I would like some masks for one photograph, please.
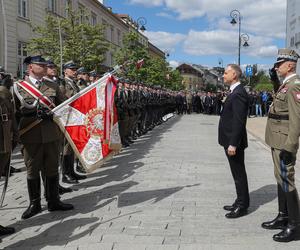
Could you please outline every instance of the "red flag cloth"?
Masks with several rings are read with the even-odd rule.
[[[117,111],[114,102],[114,95],[117,88],[116,85],[117,81],[113,75],[106,75],[96,82],[81,91],[54,109],[53,110],[55,120],[63,132],[83,166],[86,168],[87,172],[91,172],[102,165],[104,161],[118,152],[121,148],[121,142],[119,133]]]
[[[144,59],[140,59],[142,60],[137,61],[136,66],[137,69],[139,69],[143,66],[144,62]]]

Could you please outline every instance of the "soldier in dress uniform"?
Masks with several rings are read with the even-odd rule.
[[[89,72],[89,81],[91,85],[93,83],[100,79],[100,75],[95,71],[97,70],[92,70],[94,71]]]
[[[13,84],[13,82],[10,75],[5,73],[5,71],[0,65],[0,160],[1,158],[0,165],[0,173],[2,173],[4,169],[8,169],[9,167],[11,155],[12,150],[16,147],[18,140],[18,133],[15,118],[14,106],[13,99],[10,89]],[[14,233],[15,229],[11,227],[4,227],[0,225],[0,236]]]
[[[58,174],[58,170],[60,149],[59,145],[61,137],[61,133],[57,125],[53,120],[53,116],[51,112],[48,108],[41,104],[43,98],[47,98],[53,106],[59,104],[64,101],[64,97],[57,84],[47,81],[41,81],[46,73],[46,60],[40,56],[26,57],[23,63],[28,64],[28,71],[29,75],[27,80],[28,88],[38,90],[42,95],[36,100],[26,89],[20,87],[18,83],[14,83],[14,90],[16,106],[16,110],[19,114],[20,118],[19,126],[20,140],[23,145],[23,154],[25,163],[27,170],[27,184],[30,202],[29,206],[23,214],[21,219],[27,219],[41,212],[41,196],[40,173],[45,177],[46,195],[46,199],[48,203],[48,211],[65,210],[69,210],[73,209],[73,205],[64,203],[60,201],[58,186],[59,179]],[[20,81],[20,84],[26,82]]]
[[[63,155],[62,174],[63,172],[62,182],[71,184],[75,184],[78,183],[78,180],[86,178],[85,176],[82,176],[75,173],[74,168],[74,164],[75,158],[73,150],[70,144],[66,142],[65,143]],[[77,84],[76,81],[77,72],[78,66],[72,61],[68,61],[63,65],[64,75],[64,89],[63,93],[68,99],[80,91],[80,89]]]
[[[294,240],[299,232],[300,221],[300,207],[298,195],[295,184],[295,171],[296,155],[299,146],[300,126],[300,78],[296,73],[296,67],[299,56],[294,50],[288,49],[280,49],[278,52],[278,57],[274,67],[277,74],[283,81],[274,97],[274,99],[269,111],[266,128],[265,141],[270,146],[273,160],[275,177],[277,181],[278,198],[279,212],[277,216],[274,220],[262,223],[262,227],[266,229],[283,229],[280,233],[274,235],[273,240],[281,242],[288,242]]]
[[[89,85],[89,73],[87,69],[83,67],[80,67],[77,71],[77,77],[78,81],[77,84],[81,91],[82,88],[83,89]]]

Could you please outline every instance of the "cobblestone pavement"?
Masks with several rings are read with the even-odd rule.
[[[300,249],[300,242],[285,244],[273,242],[272,235],[278,231],[266,231],[260,227],[262,221],[273,218],[277,212],[276,188],[270,154],[262,142],[249,134],[249,147],[246,151],[246,166],[248,174],[251,202],[249,215],[238,219],[226,219],[222,208],[224,204],[231,204],[235,197],[233,182],[223,149],[217,143],[217,127],[219,118],[215,116],[191,115],[174,117],[139,139],[131,146],[79,184],[73,187],[76,191],[63,195],[62,199],[75,205],[75,210],[64,212],[48,212],[43,198],[43,213],[24,221],[19,218],[28,204],[25,172],[18,173],[11,177],[4,207],[0,211],[0,224],[13,226],[18,230],[15,234],[2,238],[0,248],[25,250],[42,249],[59,249],[142,250],[187,250],[196,249],[245,250],[252,249],[256,250],[283,249]],[[23,167],[21,154],[15,154],[13,163],[14,167]]]

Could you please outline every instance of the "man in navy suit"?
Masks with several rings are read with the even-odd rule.
[[[229,64],[224,73],[224,83],[230,86],[230,93],[226,99],[219,123],[218,140],[220,145],[223,146],[228,160],[235,185],[237,197],[235,201],[232,205],[227,205],[222,208],[230,212],[225,215],[226,218],[237,218],[247,214],[247,210],[249,206],[249,194],[247,177],[244,160],[244,150],[248,147],[246,125],[249,99],[248,94],[239,80],[242,74],[242,72],[239,66],[234,64]]]

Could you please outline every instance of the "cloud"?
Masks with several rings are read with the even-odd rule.
[[[203,31],[199,31],[191,30],[188,34],[184,42],[183,46],[184,50],[187,54],[199,56],[214,55],[230,55],[238,53],[238,33],[233,31],[223,30]],[[270,38],[261,36],[250,35],[250,38],[248,42],[250,46],[246,48],[241,47],[241,54],[247,54],[251,56],[262,57],[272,57],[276,55],[277,51],[277,47],[273,45],[268,45],[273,41]]]
[[[174,18],[171,14],[164,12],[160,12],[155,15],[157,16],[164,17],[170,19],[174,19]]]
[[[172,60],[170,61],[169,62],[170,67],[175,68],[177,68],[180,64],[178,61]]]
[[[160,31],[156,32],[150,31],[146,31],[145,34],[149,39],[151,43],[158,47],[162,50],[174,51],[175,50],[175,46],[183,41],[186,37],[186,35],[178,33],[172,33]]]
[[[144,0],[146,1],[142,0],[129,0],[129,3],[132,4],[138,4],[143,5],[149,7],[160,6],[164,4],[164,0],[150,0],[152,1]]]

